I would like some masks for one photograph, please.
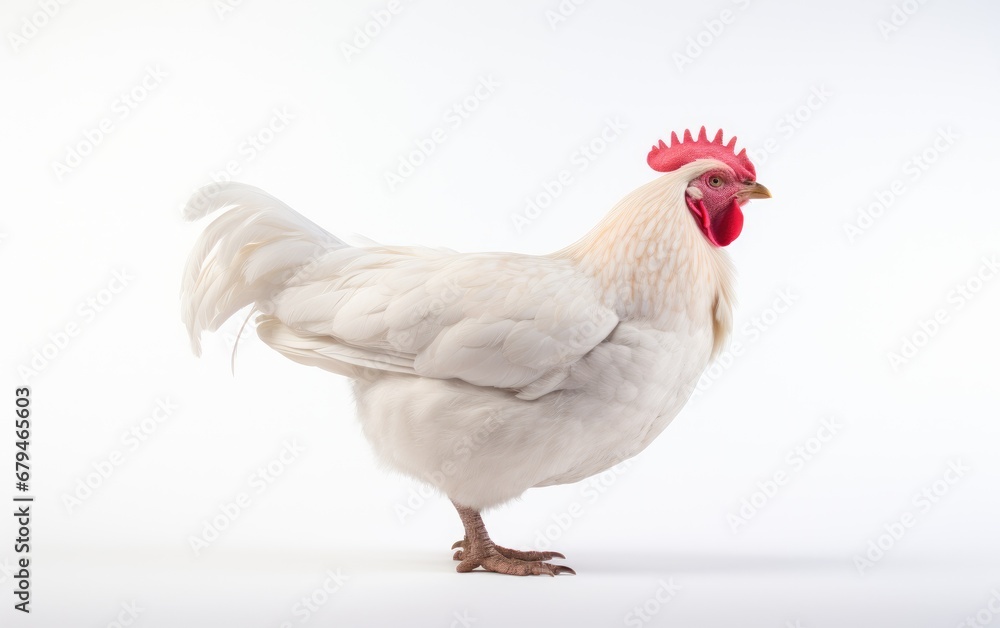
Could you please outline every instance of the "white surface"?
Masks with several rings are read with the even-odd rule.
[[[40,4],[16,0],[2,21],[5,97],[0,107],[7,207],[0,218],[0,266],[7,292],[3,331],[9,404],[33,353],[73,322],[81,331],[33,377],[34,611],[29,618],[12,610],[11,577],[0,570],[3,625],[109,625],[131,600],[143,608],[136,626],[301,625],[292,607],[337,568],[350,579],[309,622],[318,624],[448,626],[466,611],[480,627],[511,625],[621,625],[671,577],[680,590],[647,625],[720,626],[954,626],[983,610],[1000,584],[996,368],[998,281],[987,281],[970,301],[952,293],[999,250],[1000,222],[994,201],[999,9],[988,2],[926,3],[886,40],[877,23],[892,16],[892,3],[723,2],[716,5],[586,2],[553,30],[544,15],[557,2],[481,5],[409,1],[366,49],[348,61],[340,48],[385,3],[243,3],[220,19],[212,2],[72,2],[63,7],[15,54],[9,38]],[[419,497],[417,485],[377,468],[357,426],[345,381],[282,359],[248,336],[231,377],[228,354],[238,321],[208,341],[203,360],[193,359],[179,319],[177,292],[183,262],[200,226],[178,220],[187,194],[235,159],[239,179],[267,189],[334,233],[471,250],[550,251],[579,237],[620,197],[652,177],[644,156],[655,139],[701,124],[739,135],[741,147],[777,147],[756,169],[776,198],[750,207],[744,234],[730,249],[741,276],[735,340],[745,348],[635,463],[592,483],[537,490],[486,518],[498,543],[529,548],[545,533],[580,575],[552,580],[454,574],[448,546],[460,536],[460,523],[444,499]],[[439,126],[446,138],[405,183],[390,192],[383,175]],[[243,491],[252,504],[197,558],[188,540]],[[59,180],[51,165],[107,116],[114,127],[76,170]],[[914,524],[864,576],[852,558],[909,511]],[[563,169],[571,169],[573,183],[519,233],[511,219]],[[941,309],[949,320],[908,365],[894,371],[887,357]],[[62,498],[117,449],[125,461],[72,513]],[[734,18],[697,59],[681,70],[672,58],[726,7]],[[726,520],[764,481],[783,471],[789,480],[735,533]],[[897,179],[904,190],[853,244],[843,228]],[[159,398],[178,407],[133,452],[121,436],[152,413]],[[254,473],[279,455],[287,438],[306,448],[262,493]],[[240,143],[272,122],[275,107],[295,116],[253,160]],[[917,179],[907,161],[933,144],[942,127],[959,136]],[[498,85],[459,126],[448,111],[490,77]],[[915,495],[944,478],[951,460],[971,468],[928,507]],[[610,119],[625,127],[593,162],[575,152],[600,134]],[[841,426],[807,463],[791,450],[810,441],[831,416]],[[124,118],[119,95],[141,84],[149,66],[153,91]],[[99,313],[88,306],[123,268],[132,279]],[[783,120],[823,87],[829,94],[791,134]],[[0,564],[12,564],[13,520],[0,522]],[[14,452],[9,431],[0,442],[4,469]],[[769,310],[788,289],[793,303],[781,314]],[[408,498],[416,512],[399,520]]]

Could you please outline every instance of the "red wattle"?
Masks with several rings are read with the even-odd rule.
[[[727,246],[737,238],[741,233],[744,222],[744,215],[738,202],[734,199],[730,206],[712,221],[709,231],[713,234],[715,243],[720,246]]]
[[[727,246],[740,235],[743,227],[744,217],[738,201],[734,199],[730,206],[720,212],[716,217],[712,217],[702,201],[687,197],[687,202],[689,209],[697,221],[700,228],[706,237],[713,244],[720,247]]]

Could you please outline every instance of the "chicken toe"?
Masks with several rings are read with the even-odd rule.
[[[495,545],[489,537],[479,513],[472,509],[455,504],[466,530],[465,538],[453,544],[452,549],[457,549],[452,558],[460,563],[455,570],[462,573],[472,571],[479,567],[487,571],[512,575],[544,575],[575,574],[574,570],[568,567],[544,562],[553,558],[566,558],[561,553],[544,551],[519,551]]]
[[[526,551],[516,550],[493,544],[499,554],[505,557],[525,561],[546,561],[555,558],[565,559],[563,553],[551,551]],[[454,560],[458,561],[462,560],[464,550],[467,540],[460,540],[453,544],[452,549],[458,549],[454,555]]]

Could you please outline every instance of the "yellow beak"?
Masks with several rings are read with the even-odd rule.
[[[766,199],[772,197],[768,189],[760,183],[754,182],[741,192],[738,195],[747,200],[754,199]]]

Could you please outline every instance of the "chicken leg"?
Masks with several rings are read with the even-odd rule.
[[[453,502],[466,529],[464,539],[455,543],[452,548],[459,548],[454,555],[454,559],[460,562],[456,569],[460,573],[468,572],[480,567],[488,571],[512,575],[548,575],[553,576],[565,573],[575,574],[574,570],[569,567],[542,562],[554,558],[565,558],[561,553],[542,551],[521,551],[505,548],[494,544],[489,536],[479,512],[471,508],[465,507]]]

